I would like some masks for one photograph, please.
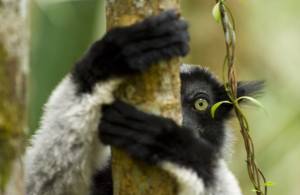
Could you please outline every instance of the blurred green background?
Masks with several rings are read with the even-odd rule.
[[[268,114],[256,109],[251,108],[247,110],[254,140],[256,146],[257,160],[269,180],[276,184],[270,188],[270,195],[300,195],[300,169],[297,168],[300,162],[300,111],[300,92],[299,88],[300,80],[300,22],[299,1],[293,0],[280,1],[240,0],[233,0],[228,2],[234,15],[237,27],[237,66],[239,80],[265,79],[267,84],[265,93],[261,100],[267,110]],[[43,106],[50,92],[87,48],[94,41],[103,35],[105,25],[104,18],[104,3],[100,0],[31,0],[31,28],[32,32],[31,45],[31,66],[30,87],[29,126],[32,132],[37,129]],[[224,53],[224,41],[221,27],[215,23],[211,15],[211,10],[215,1],[199,0],[181,0],[183,16],[190,22],[191,44],[191,53],[183,62],[207,66],[220,76]],[[235,152],[232,153],[233,158],[230,163],[241,184],[245,195],[254,194],[247,175],[244,161],[245,154],[241,137],[237,127],[234,131],[236,138],[234,144]],[[237,126],[233,120],[233,126]]]

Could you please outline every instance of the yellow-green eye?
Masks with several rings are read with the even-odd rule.
[[[199,111],[205,111],[208,107],[209,105],[207,100],[201,98],[197,99],[194,103],[194,108]]]

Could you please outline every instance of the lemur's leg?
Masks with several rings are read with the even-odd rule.
[[[121,101],[115,101],[112,105],[103,107],[103,117],[99,126],[100,138],[104,144],[112,145],[123,149],[131,155],[146,162],[158,165],[172,174],[177,178],[180,188],[180,195],[201,195],[204,191],[205,185],[209,183],[214,170],[213,159],[216,152],[214,147],[204,139],[195,136],[190,129],[179,126],[173,121],[169,119],[149,114],[142,112],[131,106]]]
[[[113,92],[124,76],[145,71],[153,63],[176,56],[184,56],[188,51],[188,35],[186,22],[180,19],[174,11],[167,11],[158,16],[151,17],[137,24],[127,27],[113,29],[106,34],[102,40],[95,42],[86,54],[74,67],[71,73],[65,77],[52,94],[45,108],[40,127],[32,139],[32,146],[28,148],[26,155],[26,183],[28,195],[86,195],[90,193],[92,175],[99,169],[104,168],[110,156],[110,149],[99,142],[97,135],[97,126],[102,115],[99,111],[103,105],[111,103],[114,99]]]

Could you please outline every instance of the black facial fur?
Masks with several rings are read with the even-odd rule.
[[[207,140],[214,146],[219,149],[223,143],[224,137],[224,131],[223,133],[224,124],[223,120],[213,120],[210,114],[210,109],[213,104],[217,102],[218,94],[221,89],[221,85],[217,79],[209,72],[206,69],[193,67],[187,65],[183,65],[181,75],[181,99],[183,119],[183,126],[190,128],[194,131],[194,134]],[[205,98],[208,102],[208,108],[204,111],[199,111],[194,108],[194,102],[199,98]]]
[[[161,60],[167,60],[176,56],[184,56],[188,53],[189,49],[188,43],[189,37],[187,30],[187,23],[183,20],[179,19],[179,15],[174,11],[166,11],[159,15],[150,17],[139,23],[126,27],[121,27],[110,30],[102,39],[94,43],[87,53],[75,66],[72,73],[73,78],[79,86],[79,92],[91,92],[95,83],[109,78],[122,76],[142,72],[149,68],[149,66],[158,62]]]

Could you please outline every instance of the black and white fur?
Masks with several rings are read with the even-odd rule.
[[[110,31],[101,40],[94,43],[87,53],[74,67],[54,91],[45,107],[43,118],[39,129],[32,139],[32,144],[27,151],[25,161],[26,172],[25,176],[27,195],[112,195],[112,183],[110,165],[110,145],[121,148],[134,157],[159,166],[168,171],[177,179],[179,186],[179,195],[241,195],[240,190],[236,180],[228,168],[224,160],[227,137],[226,122],[229,118],[231,107],[227,106],[221,107],[217,112],[216,118],[212,119],[209,113],[209,109],[204,112],[198,112],[193,107],[193,103],[198,97],[206,98],[210,106],[216,102],[228,99],[223,87],[207,70],[186,65],[181,67],[183,126],[178,125],[170,119],[165,118],[141,112],[132,106],[114,98],[113,93],[120,83],[128,76],[141,73],[148,69],[152,64],[178,56],[185,56],[189,51],[188,43],[189,39],[186,22],[180,19],[175,11],[167,11],[158,16],[150,17],[139,23],[128,27],[117,28]],[[250,95],[259,88],[257,83],[239,84],[239,95]]]

